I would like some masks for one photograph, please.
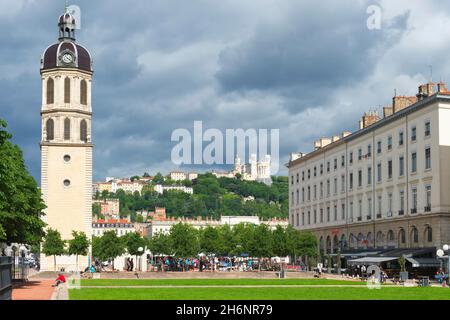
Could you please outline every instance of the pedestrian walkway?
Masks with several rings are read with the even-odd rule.
[[[22,284],[14,285],[12,295],[12,300],[51,300],[53,294],[56,289],[51,285],[55,282],[51,280],[32,280]]]

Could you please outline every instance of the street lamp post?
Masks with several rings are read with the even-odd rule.
[[[139,255],[140,253],[139,258],[139,271],[142,271],[142,255],[144,250],[143,247],[139,247],[138,249]]]
[[[448,261],[447,269],[449,277],[448,278],[449,286],[450,284],[450,254],[449,250],[450,246],[446,244],[444,244],[442,249],[438,249],[436,254],[438,255],[436,256],[442,257],[444,256],[444,252],[447,251]]]

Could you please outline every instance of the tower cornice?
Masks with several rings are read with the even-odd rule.
[[[42,69],[40,70],[40,74],[43,75],[52,73],[57,72],[62,72],[66,74],[69,72],[80,73],[91,76],[95,73],[92,71],[88,71],[76,68],[54,68],[50,69]]]
[[[49,142],[44,141],[40,143],[41,148],[43,146],[63,147],[78,147],[76,148],[83,147],[87,147],[92,148],[95,146],[91,143],[67,143]]]
[[[45,110],[41,111],[41,115],[59,113],[69,113],[80,114],[90,116],[92,116],[92,112],[80,110],[78,109],[72,109],[58,108],[54,108],[56,109]]]

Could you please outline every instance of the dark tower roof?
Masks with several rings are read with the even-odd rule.
[[[85,71],[92,72],[92,59],[88,50],[82,46],[75,43],[75,34],[76,20],[74,16],[67,12],[60,16],[58,21],[59,33],[59,42],[52,45],[47,48],[44,53],[41,60],[41,71],[56,68],[76,68]],[[63,59],[64,55],[70,56],[68,61]]]

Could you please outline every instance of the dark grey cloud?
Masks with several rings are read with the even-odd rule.
[[[438,39],[437,30],[447,34],[450,18],[434,0],[425,10],[420,1],[378,2],[383,8],[383,29],[370,32],[366,27],[366,7],[374,1],[283,1],[267,0],[189,1],[173,0],[131,1],[105,0],[93,1],[72,1],[82,8],[82,29],[77,32],[77,41],[87,47],[94,57],[93,109],[94,113],[94,175],[96,180],[108,175],[128,175],[176,168],[170,161],[172,130],[179,128],[192,130],[193,120],[202,120],[207,128],[270,128],[280,129],[282,163],[286,162],[289,151],[311,150],[311,141],[318,136],[334,134],[345,129],[356,129],[357,118],[365,110],[389,102],[394,87],[405,92],[424,79],[429,63],[440,69],[444,80],[450,72],[446,54],[450,48]],[[57,40],[57,19],[63,10],[63,2],[54,0],[27,1],[23,0],[0,0],[0,37],[0,116],[8,121],[14,139],[23,149],[27,164],[34,176],[39,179],[40,154],[39,150],[41,90],[39,60],[44,49]],[[432,19],[438,10],[440,17]]]

